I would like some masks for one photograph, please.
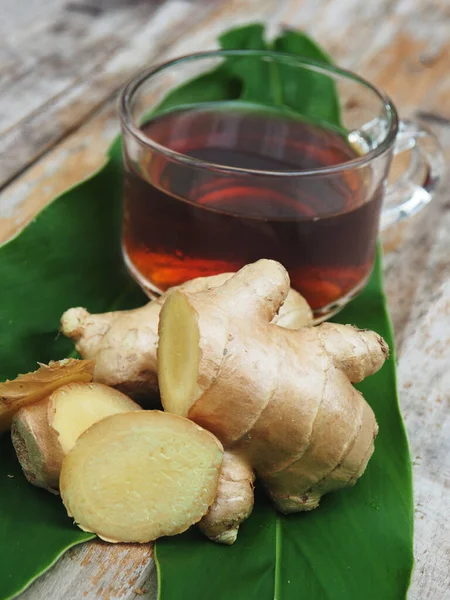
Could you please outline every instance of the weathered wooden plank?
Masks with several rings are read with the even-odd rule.
[[[448,177],[433,204],[417,216],[384,234],[386,290],[396,335],[397,349],[400,358],[398,371],[400,400],[408,431],[414,465],[416,519],[415,524],[415,567],[409,597],[414,600],[446,598],[450,596],[450,532],[445,523],[450,506],[449,413],[450,386],[446,373],[450,352],[450,315],[449,311],[450,283],[442,290],[441,283],[450,277],[448,254],[450,243]],[[447,122],[450,93],[448,32],[450,28],[450,11],[447,3],[431,3],[418,7],[415,2],[398,2],[391,19],[378,30],[374,40],[373,55],[364,57],[359,63],[358,70],[384,88],[394,100],[403,116],[410,117],[425,114],[449,156],[450,146],[450,129]]]
[[[374,32],[374,23],[382,24],[381,30],[385,28],[391,17],[396,2],[392,0],[378,0],[374,2],[364,2],[360,0],[330,0],[317,2],[313,0],[306,0],[302,2],[291,0],[287,6],[280,11],[279,21],[283,26],[303,29],[315,39],[319,40],[339,66],[357,70],[359,63],[366,54],[371,55]]]
[[[450,267],[448,255],[450,245],[449,200],[445,191],[448,185],[448,176],[431,206],[409,221],[384,234],[386,291],[395,332],[398,352],[402,351],[403,345],[414,332],[418,321],[426,312],[438,293],[442,281],[450,276]],[[441,139],[445,139],[445,132],[441,131]]]
[[[35,585],[31,586],[25,593],[20,596],[21,600],[36,600],[42,598],[49,600],[80,600],[86,598],[93,598],[101,600],[109,600],[117,598],[133,599],[141,597],[155,599],[157,591],[157,582],[152,548],[150,544],[144,546],[134,545],[120,545],[112,549],[99,541],[95,541],[70,550],[61,558],[56,567],[42,576]]]
[[[438,136],[450,159],[450,128],[444,117],[449,117],[450,81],[447,68],[450,63],[450,43],[448,39],[450,28],[450,10],[447,2],[417,5],[414,1],[402,1],[397,3],[389,19],[375,32],[372,51],[358,62],[358,71],[387,91],[397,105],[401,117],[416,118],[422,114],[428,115],[427,124]],[[407,222],[385,233],[384,242],[386,253],[385,265],[387,294],[395,331],[398,350],[402,348],[403,341],[413,334],[417,321],[428,309],[443,280],[450,276],[450,263],[445,259],[450,242],[450,231],[448,225],[448,196],[445,192],[449,183],[444,183],[432,206]]]
[[[441,289],[434,305],[416,329],[416,333],[406,341],[398,369],[398,381],[401,405],[409,436],[414,468],[415,492],[415,552],[416,562],[410,592],[410,600],[438,600],[450,597],[450,524],[448,517],[450,506],[450,376],[449,368],[450,344],[450,280]]]
[[[217,0],[206,3],[199,15],[199,6],[186,0],[167,0],[167,2],[136,3],[134,11],[129,11],[124,2],[121,10],[104,11],[96,18],[84,15],[57,17],[55,22],[42,23],[32,43],[28,41],[25,61],[31,62],[24,67],[24,72],[15,80],[4,83],[5,88],[0,95],[0,146],[2,155],[0,163],[0,187],[4,185],[44,152],[80,124],[137,71],[148,65],[150,60],[192,25],[200,22],[217,6]],[[42,35],[47,41],[44,53],[38,51]],[[13,72],[21,68],[14,66]]]
[[[111,142],[118,132],[117,114],[115,101],[111,103],[97,114],[78,130],[57,146],[49,156],[37,161],[24,175],[0,193],[0,241],[7,239],[23,226],[44,206],[55,197],[72,185],[88,176],[102,165],[105,159],[105,152]]]
[[[70,6],[99,6],[99,3],[83,3],[73,4],[59,1],[49,3],[32,22],[13,31],[6,31],[0,45],[0,50],[9,49],[14,56],[16,64],[14,70],[3,64],[0,69],[0,131],[4,132],[38,108],[46,104],[79,80],[87,76],[101,64],[107,61],[115,50],[127,44],[141,23],[149,20],[157,9],[160,3],[133,4],[114,8],[113,3],[108,10],[102,9],[100,13],[70,10]],[[20,14],[25,15],[24,1],[20,0],[23,9]],[[4,20],[7,24],[10,15],[6,14]]]
[[[61,0],[2,0],[0,16],[0,30],[1,40],[5,39],[6,35],[11,36],[17,36],[18,41],[23,33],[28,30],[31,24],[39,19],[45,14],[49,15],[57,6],[61,5]]]

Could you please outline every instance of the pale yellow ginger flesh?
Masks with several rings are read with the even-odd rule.
[[[0,433],[9,429],[14,416],[21,407],[35,403],[47,397],[57,388],[72,382],[92,382],[94,371],[94,362],[90,360],[65,359],[58,361],[52,361],[47,365],[41,364],[38,370],[24,375],[19,375],[16,379],[0,383]]]
[[[289,292],[289,278],[285,269],[275,261],[262,260],[243,268],[220,287],[196,293],[179,290],[170,295],[162,308],[159,327],[158,370],[160,390],[165,410],[191,419],[215,434],[227,449],[243,458],[263,483],[278,509],[286,513],[317,508],[321,496],[334,490],[352,485],[363,472],[372,452],[377,425],[373,412],[362,396],[352,385],[379,370],[388,356],[388,346],[377,333],[359,330],[351,326],[326,323],[317,327],[288,330],[271,323]]]
[[[56,390],[49,399],[48,414],[49,424],[56,433],[63,452],[67,454],[72,448],[82,433],[95,423],[110,415],[133,411],[142,410],[140,406],[120,392],[102,384],[93,383],[89,384],[72,384]]]
[[[30,483],[56,493],[59,488],[59,477],[64,456],[71,450],[79,436],[92,425],[107,416],[119,413],[142,410],[140,406],[123,394],[114,389],[101,384],[87,383],[71,383],[57,389],[47,398],[35,404],[25,406],[18,411],[13,420],[11,429],[12,439],[19,460],[25,475]]]
[[[149,542],[160,537],[181,533],[202,518],[215,499],[223,457],[223,447],[213,435],[187,419],[158,411],[141,411],[110,416],[95,424],[82,434],[63,462],[60,480],[61,496],[68,512],[83,530],[93,532],[109,542]]]
[[[191,280],[178,287],[169,290],[159,298],[138,309],[93,315],[83,308],[72,308],[65,312],[61,320],[61,332],[74,341],[76,349],[83,358],[95,360],[95,381],[115,387],[136,399],[146,399],[158,392],[157,367],[158,320],[161,308],[167,298],[176,289],[185,290],[193,293],[221,286],[232,277],[232,272],[219,275]],[[284,304],[273,318],[281,326],[293,329],[312,325],[312,313],[308,304],[298,292],[290,290]]]

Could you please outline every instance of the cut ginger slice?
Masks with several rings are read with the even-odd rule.
[[[11,429],[12,440],[20,463],[26,477],[30,483],[57,493],[60,472],[63,459],[83,432],[96,422],[108,416],[118,413],[142,410],[140,406],[119,391],[104,385],[93,383],[71,383],[57,389],[49,397],[39,402],[24,406],[17,412],[13,419]]]
[[[185,418],[158,411],[138,411],[108,417],[92,426],[82,435],[64,460],[60,480],[61,495],[69,516],[73,517],[81,529],[95,533],[104,540],[112,542],[150,542],[160,537],[179,534],[201,519],[215,499],[223,457],[223,448],[215,436]]]
[[[158,348],[158,378],[164,409],[171,413],[186,417],[193,400],[198,394],[199,387],[197,382],[198,378],[200,359],[200,339],[198,323],[198,316],[190,305],[185,296],[178,293],[173,293],[162,310],[159,325],[160,342]]]
[[[5,431],[10,427],[13,417],[21,407],[32,404],[44,399],[59,387],[72,382],[92,382],[95,363],[89,360],[65,359],[58,361],[50,361],[49,365],[41,364],[38,370],[24,375],[19,375],[16,379],[0,383],[0,432]]]
[[[68,453],[82,433],[87,430],[90,426],[108,416],[119,413],[142,410],[140,406],[125,395],[118,391],[105,385],[97,383],[85,384],[74,384],[64,386],[56,390],[49,399],[48,414],[48,422],[57,434],[64,455]]]

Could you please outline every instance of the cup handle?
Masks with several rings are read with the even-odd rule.
[[[435,135],[414,121],[405,120],[400,122],[394,149],[394,156],[407,151],[411,153],[409,166],[405,170],[395,181],[386,188],[380,223],[380,227],[382,231],[395,223],[399,222],[415,214],[431,201],[435,190],[445,172],[445,160],[444,153]]]

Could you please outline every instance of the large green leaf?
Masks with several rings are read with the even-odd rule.
[[[260,70],[265,67],[258,61],[250,61],[253,68],[252,77],[246,77],[248,68],[248,60],[240,58],[229,58],[215,68],[197,77],[186,82],[170,91],[153,112],[153,116],[167,111],[171,109],[195,103],[205,103],[244,99],[250,101],[254,99],[247,86],[253,86],[256,79],[258,88],[266,91],[268,87],[265,82],[261,86]],[[219,39],[222,48],[226,50],[241,49],[265,50],[268,46],[264,40],[264,26],[260,24],[251,24],[230,30],[222,34]],[[257,96],[256,101],[262,104],[263,98]]]
[[[195,103],[226,102],[238,100],[261,106],[276,107],[281,111],[286,110],[290,113],[333,126],[341,126],[338,98],[334,80],[327,75],[293,65],[264,60],[256,56],[229,56],[215,68],[185,83],[171,91],[153,112],[153,116],[177,108]],[[331,59],[313,40],[303,33],[287,29],[270,43],[264,39],[264,25],[256,23],[232,29],[222,34],[218,39],[223,50],[273,50],[299,56],[320,63],[331,64]]]
[[[278,77],[282,88],[281,96],[283,105],[311,119],[315,119],[326,123],[330,125],[341,126],[340,109],[338,96],[334,79],[322,73],[311,70],[300,69],[293,65],[283,64],[278,66],[279,73]],[[330,57],[312,40],[302,32],[286,29],[273,43],[273,49],[277,51],[301,56],[308,59],[322,63],[332,64]]]
[[[158,541],[156,554],[159,567],[161,600],[176,600],[182,597],[194,597],[198,600],[208,600],[212,589],[215,600],[238,598],[249,600],[397,600],[404,598],[409,584],[413,560],[412,546],[413,516],[411,473],[408,445],[397,401],[394,351],[380,372],[363,382],[359,387],[374,410],[380,427],[375,452],[364,475],[354,488],[325,496],[318,509],[310,513],[284,516],[275,512],[262,497],[258,497],[253,515],[241,528],[237,542],[230,548],[206,543],[195,530],[181,536]],[[375,330],[381,334],[393,349],[393,338],[383,292],[381,261],[379,257],[370,281],[363,293],[338,315],[337,321]]]
[[[253,515],[243,526],[237,543],[231,548],[214,545],[200,536],[195,528],[182,536],[157,542],[157,553],[161,600],[176,600],[193,596],[200,600],[237,598],[245,600],[358,599],[396,600],[405,596],[412,565],[412,507],[411,474],[407,443],[396,399],[394,361],[392,357],[379,373],[360,386],[375,411],[380,425],[375,454],[364,477],[354,488],[328,496],[314,513],[284,517],[276,513],[262,495],[258,497]],[[110,152],[110,162],[92,178],[67,192],[41,213],[22,234],[0,248],[0,278],[2,285],[0,304],[0,379],[33,369],[36,362],[64,357],[73,350],[69,342],[58,335],[59,316],[68,306],[83,305],[96,312],[141,305],[145,298],[125,272],[120,255],[121,185],[120,143],[115,143]],[[0,442],[0,599],[10,598],[47,568],[69,547],[91,537],[74,528],[56,497],[28,485],[21,474],[7,435]],[[369,284],[364,293],[339,316],[339,320],[380,331],[392,347],[393,342],[382,291],[381,268],[379,261]],[[179,88],[171,106],[187,101],[221,100],[224,82],[215,76],[213,88],[190,82],[185,94]],[[242,65],[233,64],[235,93],[253,88],[243,82],[252,76]],[[250,44],[258,44],[263,30],[252,27]],[[294,44],[292,33],[284,33],[285,44]],[[331,108],[328,115],[331,123],[337,122]],[[324,108],[337,106],[335,97]],[[226,94],[231,93],[227,79]]]

